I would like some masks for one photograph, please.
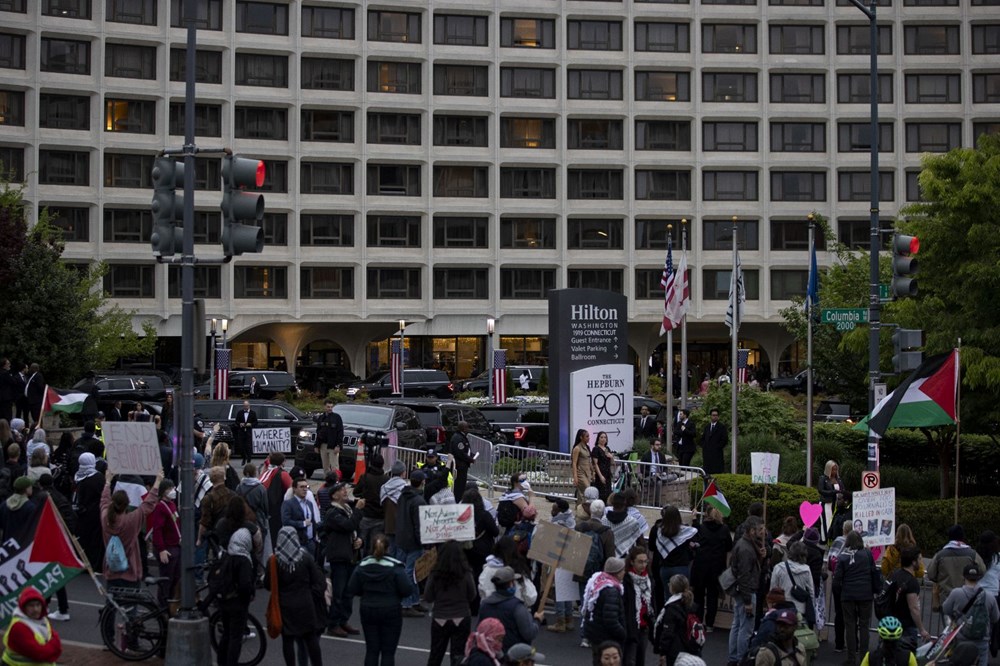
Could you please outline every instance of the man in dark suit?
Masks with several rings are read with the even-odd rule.
[[[257,425],[258,419],[256,412],[250,408],[250,401],[244,401],[243,405],[243,409],[236,414],[235,431],[234,435],[236,447],[236,452],[241,456],[243,466],[250,462],[252,451],[252,436],[253,428]]]
[[[116,400],[113,405],[108,411],[106,417],[106,421],[125,421],[124,413],[122,409],[122,401]]]
[[[294,528],[298,534],[300,544],[309,554],[314,554],[317,540],[317,526],[320,522],[320,517],[315,515],[313,507],[307,496],[309,491],[308,481],[303,477],[294,482],[293,491],[293,496],[283,501],[280,512],[282,527],[289,526]]]
[[[26,391],[28,376],[28,365],[22,362],[18,364],[19,370],[13,377],[15,384],[16,395],[15,400],[15,416],[24,420],[26,424],[29,423],[28,405]]]
[[[676,427],[676,451],[680,466],[689,466],[692,458],[696,450],[695,434],[695,425],[689,418],[689,410],[683,409],[678,412],[679,420]]]
[[[657,436],[657,425],[655,417],[650,415],[648,407],[643,405],[640,410],[640,415],[636,424],[635,431],[635,436],[638,438],[651,439]]]
[[[705,428],[702,434],[701,443],[703,454],[703,466],[707,474],[712,475],[722,473],[724,469],[724,451],[727,441],[727,434],[726,427],[719,422],[719,409],[712,409],[710,415],[710,422]]]
[[[248,398],[255,399],[260,397],[260,386],[257,381],[255,376],[251,376],[250,381],[248,388]]]

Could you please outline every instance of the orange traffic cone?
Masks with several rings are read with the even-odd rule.
[[[366,467],[364,449],[364,445],[359,443],[354,471],[353,484],[358,484],[360,477],[366,472]]]

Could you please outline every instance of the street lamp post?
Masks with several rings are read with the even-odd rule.
[[[227,348],[228,340],[227,342],[228,334],[229,320],[225,318],[221,319],[222,341],[222,348],[225,349]],[[232,362],[230,362],[230,367],[232,367]]]
[[[211,340],[209,359],[210,366],[209,379],[210,394],[209,398],[213,400],[216,398],[215,389],[215,369],[216,339],[218,328],[218,320],[212,317],[210,330]]]
[[[405,329],[406,323],[404,319],[399,319],[400,343],[400,398],[405,397]]]
[[[489,403],[492,404],[494,395],[493,380],[494,361],[493,356],[493,337],[495,330],[495,318],[487,318],[487,335],[488,339],[487,356],[489,372],[488,379],[488,395]]]

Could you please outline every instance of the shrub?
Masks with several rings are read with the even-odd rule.
[[[651,375],[648,379],[648,391],[650,395],[659,395],[665,393],[665,381],[657,375]]]
[[[789,515],[799,517],[799,506],[803,501],[818,502],[820,498],[816,489],[790,484],[780,483],[768,487],[767,512],[767,525],[772,534],[779,534],[782,520]],[[739,475],[723,474],[715,476],[715,481],[731,507],[731,514],[728,520],[730,527],[734,528],[746,519],[749,505],[756,501],[763,501],[764,485],[751,483],[749,475]],[[691,485],[693,493],[701,493],[701,480],[694,480]]]
[[[332,389],[327,393],[326,398],[327,400],[331,400],[334,404],[338,404],[343,403],[349,401],[345,391],[338,389]]]
[[[538,471],[541,466],[541,459],[537,457],[516,458],[512,457],[505,457],[498,460],[494,466],[494,477],[499,480],[503,480],[505,485],[513,473],[520,472]]]
[[[453,399],[457,401],[461,401],[466,400],[472,398],[480,398],[484,396],[486,392],[473,390],[454,393]]]
[[[948,541],[945,531],[954,523],[954,499],[940,500],[916,501],[897,500],[896,513],[896,524],[905,523],[912,528],[915,538],[925,557],[930,557]],[[964,526],[967,542],[977,544],[980,532],[995,529],[1000,522],[1000,497],[980,496],[959,499],[959,522]]]

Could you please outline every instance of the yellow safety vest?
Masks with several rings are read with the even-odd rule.
[[[39,662],[26,658],[15,652],[9,647],[8,642],[10,633],[15,624],[23,621],[15,616],[11,621],[5,634],[3,639],[4,651],[2,659],[4,664],[11,666],[55,666],[55,662]],[[42,634],[33,629],[34,636],[39,645],[43,645],[47,642]]]

